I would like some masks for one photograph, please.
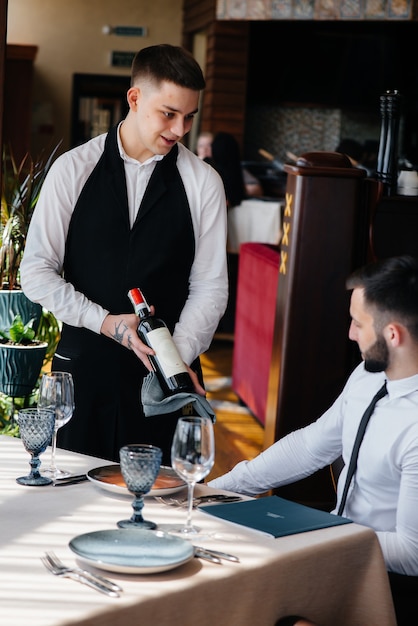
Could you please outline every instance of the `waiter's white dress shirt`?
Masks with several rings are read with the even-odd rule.
[[[70,220],[80,192],[103,152],[106,134],[103,134],[63,154],[54,162],[42,187],[41,192],[30,226],[24,255],[21,266],[21,281],[24,292],[33,302],[39,302],[61,321],[77,327],[85,327],[99,334],[104,319],[109,312],[87,298],[66,281],[62,274],[65,245]],[[196,246],[194,262],[191,270],[189,296],[174,331],[174,339],[184,361],[189,364],[209,347],[213,334],[226,307],[228,292],[228,284],[226,262],[226,203],[223,183],[216,171],[180,143],[177,164],[185,189],[190,207]],[[118,133],[119,150],[125,166],[130,221],[132,225],[156,163],[162,156],[156,156],[141,163],[127,156],[122,147]]]

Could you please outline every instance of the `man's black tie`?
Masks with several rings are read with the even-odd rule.
[[[349,487],[356,468],[359,451],[360,446],[369,420],[374,410],[376,403],[387,394],[386,380],[384,384],[379,390],[373,398],[362,417],[357,433],[353,448],[347,473],[346,479],[342,496],[338,511],[338,515],[342,515],[346,500]]]

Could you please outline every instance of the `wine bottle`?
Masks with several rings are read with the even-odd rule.
[[[139,318],[137,333],[141,340],[155,351],[155,355],[148,355],[152,367],[157,376],[163,391],[166,395],[170,395],[181,392],[194,392],[194,386],[189,373],[178,351],[171,334],[164,321],[152,315],[149,307],[140,289],[134,288],[129,291],[128,295]]]

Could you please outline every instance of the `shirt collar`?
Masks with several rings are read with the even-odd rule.
[[[153,162],[162,160],[165,157],[162,155],[154,155],[143,162],[141,162],[127,155],[123,148],[122,143],[120,137],[120,129],[122,122],[118,125],[117,138],[117,142],[120,155],[123,160],[127,163],[135,164],[137,166],[143,166]]]
[[[408,395],[413,392],[418,391],[418,374],[405,378],[397,380],[387,380],[387,387],[390,398],[399,397]]]

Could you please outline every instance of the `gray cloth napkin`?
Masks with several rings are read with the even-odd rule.
[[[209,417],[214,423],[216,420],[216,416],[209,402],[202,396],[196,393],[180,392],[168,397],[164,395],[157,377],[154,372],[150,372],[146,377],[143,382],[141,393],[141,400],[143,405],[145,417],[149,417],[168,413],[172,413],[182,408],[186,405],[191,404],[196,414],[202,417]]]

